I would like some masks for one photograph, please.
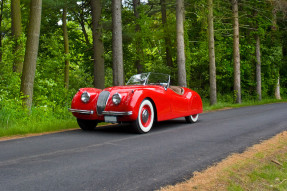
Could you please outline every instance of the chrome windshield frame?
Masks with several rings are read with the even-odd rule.
[[[147,84],[147,81],[151,73],[152,72],[148,72],[148,74],[146,78],[144,83],[142,84],[145,85]]]
[[[128,80],[127,85],[135,85],[133,84],[129,84],[130,81],[132,77],[137,75],[146,74],[146,77],[143,83],[139,85],[145,85],[143,86],[148,85],[152,85],[154,84],[149,84],[148,82],[151,75],[152,74],[156,74],[154,75],[158,74],[163,75],[169,76],[168,77],[167,81],[162,83],[163,84],[167,84],[165,85],[160,85],[162,86],[166,89],[169,88],[170,84],[170,75],[166,74],[160,73],[146,72],[148,73],[143,73],[134,75]]]

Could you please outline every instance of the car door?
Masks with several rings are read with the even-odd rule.
[[[169,89],[170,90],[171,100],[172,100],[171,105],[172,112],[174,117],[180,117],[188,111],[189,105],[189,100],[186,96],[186,92],[185,91],[183,95],[180,95],[174,92],[173,90]]]

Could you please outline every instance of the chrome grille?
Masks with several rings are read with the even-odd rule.
[[[109,98],[110,92],[106,91],[102,91],[99,95],[97,102],[97,114],[102,115],[102,113],[105,109],[108,98]]]

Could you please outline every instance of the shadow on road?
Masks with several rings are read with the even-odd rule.
[[[96,127],[93,131],[89,131],[85,133],[92,133],[111,134],[136,134],[133,129],[132,124],[126,123],[122,123],[124,124],[117,124],[104,126]],[[166,129],[170,129],[174,128],[174,129],[186,124],[185,119],[183,118],[179,118],[177,119],[170,120],[166,121],[163,121],[155,123],[153,127],[149,133],[162,131]],[[79,131],[82,132],[84,131]]]

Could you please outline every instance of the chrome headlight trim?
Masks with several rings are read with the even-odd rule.
[[[112,97],[112,100],[115,105],[119,105],[121,101],[122,97],[119,93],[115,93]]]
[[[81,97],[81,101],[85,103],[89,102],[90,98],[90,94],[86,91],[82,93]]]

